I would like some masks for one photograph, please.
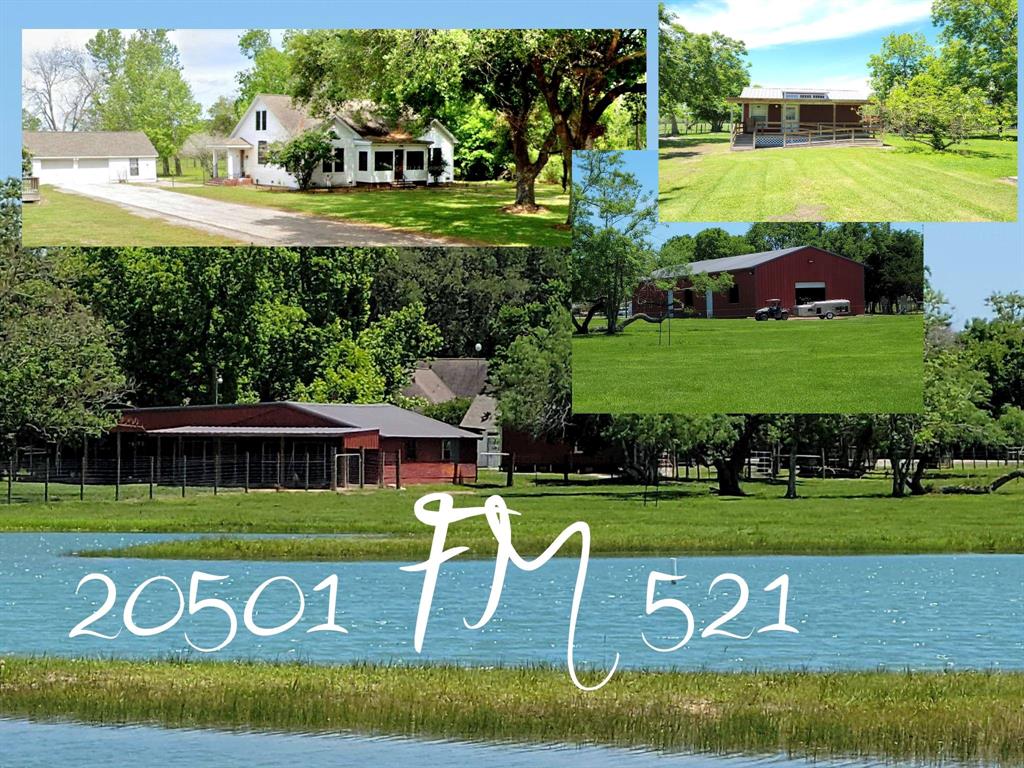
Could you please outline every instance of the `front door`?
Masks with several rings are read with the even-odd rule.
[[[400,149],[396,149],[394,153],[394,179],[397,181],[401,181],[404,177],[404,150]]]
[[[799,104],[784,104],[782,114],[783,132],[794,132],[799,130],[800,125],[799,110]]]

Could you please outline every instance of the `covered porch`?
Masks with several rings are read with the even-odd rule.
[[[430,162],[432,147],[431,142],[412,140],[398,142],[369,140],[355,143],[357,154],[357,165],[355,179],[356,184],[389,184],[407,186],[431,183],[427,168]]]
[[[245,166],[250,152],[253,148],[251,144],[243,139],[237,138],[229,138],[207,145],[212,155],[212,170],[211,181],[238,182],[247,176]],[[220,160],[226,160],[226,173],[222,176],[220,172]]]
[[[803,147],[837,144],[858,144],[877,145],[877,125],[869,118],[862,115],[862,109],[868,102],[867,97],[824,91],[810,91],[802,92],[779,89],[745,89],[755,92],[726,99],[739,108],[731,129],[730,145],[732,149],[743,149]]]

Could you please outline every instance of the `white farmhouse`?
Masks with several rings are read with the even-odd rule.
[[[156,165],[158,153],[144,133],[137,131],[113,132],[41,132],[23,131],[23,145],[32,156],[32,175],[38,178],[42,184],[66,185],[119,182],[155,182],[157,178]]]
[[[297,188],[296,179],[284,169],[267,163],[267,153],[271,145],[289,140],[310,129],[330,124],[337,136],[333,158],[326,160],[313,176],[312,185],[316,187],[338,187],[365,184],[434,184],[427,170],[431,159],[439,155],[445,162],[445,171],[437,180],[442,183],[453,180],[455,136],[438,120],[431,120],[422,134],[413,136],[402,128],[390,125],[379,116],[370,102],[350,102],[329,118],[316,118],[288,95],[261,94],[256,96],[228,138],[211,144],[216,169],[219,158],[226,157],[228,180],[249,180],[259,185]]]

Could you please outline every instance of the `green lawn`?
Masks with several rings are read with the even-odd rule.
[[[663,323],[659,345],[659,326],[638,321],[613,337],[600,332],[572,338],[573,410],[585,413],[766,413],[799,412],[814,413],[915,412],[922,410],[923,324],[921,315],[899,316],[860,316],[826,321],[817,319],[757,322],[751,319],[677,319]],[[673,336],[668,346],[668,322]]]
[[[1024,724],[1020,704],[1024,675],[1018,672],[763,672],[743,673],[618,671],[604,688],[588,694],[573,687],[564,668],[482,668],[361,664],[345,666],[317,666],[295,663],[187,661],[67,660],[48,658],[10,658],[0,665],[0,716],[71,719],[103,725],[142,723],[185,728],[252,729],[306,733],[353,732],[495,742],[600,744],[671,751],[857,758],[921,764],[1020,765],[1024,759]]]
[[[243,243],[185,226],[175,226],[159,219],[136,215],[115,204],[97,201],[81,195],[60,192],[49,186],[43,186],[41,201],[23,205],[23,224],[22,243],[27,247],[70,245],[85,246],[120,245],[153,246],[197,246],[240,245]]]
[[[661,140],[659,155],[659,192],[660,216],[663,221],[760,221],[783,220],[816,221],[1015,221],[1017,217],[1017,185],[1005,179],[1017,174],[1017,141],[975,138],[944,154],[894,136],[885,136],[886,148],[858,147],[730,151],[728,134],[723,133]]]
[[[592,527],[592,552],[596,555],[768,554],[831,554],[958,552],[1024,552],[1024,526],[1018,511],[1024,506],[1024,481],[1011,482],[992,495],[952,495],[936,493],[899,499],[888,497],[891,480],[881,476],[858,479],[798,479],[799,500],[784,500],[785,482],[745,482],[746,498],[722,498],[708,492],[714,483],[706,479],[665,483],[645,504],[643,487],[576,478],[570,486],[550,477],[533,481],[520,474],[512,489],[493,482],[455,489],[457,506],[479,505],[489,494],[498,493],[522,516],[513,519],[513,539],[520,551],[538,554],[567,526],[580,519]],[[349,493],[257,493],[115,502],[106,500],[0,505],[0,531],[98,531],[355,533],[368,537],[259,540],[220,539],[173,542],[134,549],[129,554],[157,557],[232,559],[333,560],[372,559],[415,561],[427,556],[431,532],[413,516],[413,504],[421,494],[444,487],[414,487],[406,491],[380,490]],[[453,525],[449,545],[464,544],[471,548],[470,556],[491,556],[495,547],[483,521],[472,520]],[[970,469],[929,473],[925,483],[935,486],[987,482],[1007,468]],[[570,554],[579,542],[574,538],[564,551]]]
[[[570,233],[562,228],[568,213],[568,197],[558,185],[537,184],[536,201],[548,211],[535,214],[508,214],[501,209],[514,201],[514,186],[506,182],[474,182],[468,187],[460,185],[448,188],[420,188],[405,190],[360,189],[336,193],[283,191],[246,187],[211,186],[177,188],[177,192],[231,202],[258,205],[365,223],[377,224],[452,238],[456,243],[490,245],[568,247]]]

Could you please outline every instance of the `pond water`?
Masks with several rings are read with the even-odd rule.
[[[179,655],[343,662],[355,660],[402,661],[454,661],[471,664],[565,663],[567,634],[577,560],[557,558],[531,574],[510,568],[501,602],[491,622],[477,631],[464,627],[463,618],[476,622],[485,607],[493,573],[493,562],[455,559],[442,568],[421,655],[412,646],[423,575],[401,571],[398,563],[333,563],[173,561],[66,556],[69,552],[184,537],[152,534],[0,534],[0,653],[140,657]],[[654,653],[643,640],[665,648],[679,641],[687,626],[680,611],[667,608],[645,616],[648,571],[674,572],[670,558],[600,558],[591,561],[577,624],[576,655],[578,666],[608,667],[619,652],[622,667],[731,669],[1024,668],[1024,555],[920,555],[904,556],[809,557],[805,556],[679,557],[679,582],[659,584],[655,597],[683,600],[693,612],[696,627],[688,644],[673,653]],[[137,637],[124,629],[123,614],[129,595],[142,581],[157,575],[173,578],[188,600],[189,580],[194,570],[229,578],[203,584],[198,597],[224,599],[238,615],[238,635],[225,649],[207,655],[189,647],[185,634],[198,646],[215,646],[226,636],[228,621],[220,610],[185,611],[171,629],[151,637]],[[305,612],[292,628],[276,636],[258,637],[242,621],[246,601],[256,587],[273,576],[291,576],[304,590]],[[297,613],[299,597],[294,586],[280,580],[267,587],[255,605],[254,622],[264,628],[286,623]],[[180,601],[173,585],[159,580],[142,591],[132,615],[140,627],[158,626],[174,616]],[[117,586],[116,604],[88,628],[117,639],[67,635],[72,628],[101,606],[107,590],[101,583],[88,583],[75,595],[79,580],[91,571],[107,574]],[[720,628],[749,639],[702,635],[702,631],[736,604],[740,589],[734,581],[722,581],[709,592],[712,579],[725,572],[736,573],[750,585],[747,607]],[[327,619],[328,592],[312,589],[332,573],[338,575],[337,621],[348,633],[306,631]],[[778,621],[780,590],[763,591],[783,573],[790,578],[786,620],[800,633],[755,632]]]
[[[276,768],[282,765],[328,765],[338,768],[361,768],[365,766],[442,765],[453,768],[498,765],[508,768],[618,767],[627,768],[806,768],[810,762],[783,758],[719,757],[700,755],[661,755],[650,752],[596,747],[499,745],[352,736],[235,732],[199,730],[171,730],[149,727],[100,727],[66,723],[45,723],[0,719],[0,742],[3,746],[3,765],[21,768],[51,768],[58,765],[116,766],[151,765],[156,754],[164,768],[190,768],[201,765],[215,765],[221,768]],[[866,765],[817,760],[815,766]]]

